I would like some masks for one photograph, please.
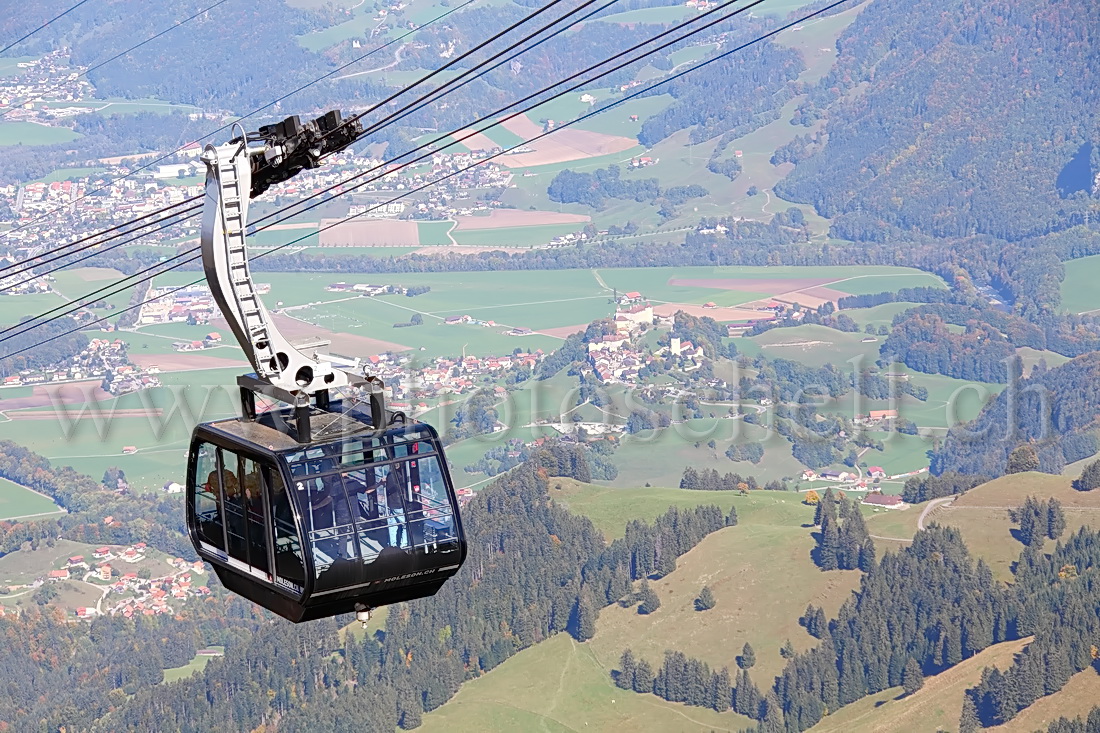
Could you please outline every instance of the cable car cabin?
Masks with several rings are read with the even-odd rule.
[[[198,425],[193,434],[187,475],[189,532],[199,555],[213,566],[221,582],[230,590],[296,623],[432,595],[459,569],[467,552],[454,492],[437,432],[427,424],[410,424],[379,431],[348,413],[314,411],[314,423],[327,425],[304,445],[273,425],[281,418],[293,423],[287,411],[260,414],[256,421],[230,419]]]

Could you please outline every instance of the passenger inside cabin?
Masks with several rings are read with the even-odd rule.
[[[405,482],[400,465],[395,464],[390,469],[385,478],[385,491],[388,514],[390,518],[389,527],[389,545],[395,547],[404,547],[407,542],[405,510],[403,500]]]

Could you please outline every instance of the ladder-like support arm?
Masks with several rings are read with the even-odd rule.
[[[323,155],[343,149],[363,131],[359,124],[343,123],[338,112],[331,112],[303,126],[295,115],[279,124],[264,127],[253,136],[242,133],[227,145],[208,145],[201,156],[207,167],[201,236],[201,255],[205,275],[214,299],[256,374],[238,377],[246,419],[256,420],[255,394],[269,396],[294,407],[298,441],[310,443],[311,396],[320,410],[329,409],[329,389],[352,386],[368,392],[373,425],[384,428],[386,417],[383,386],[379,378],[360,376],[334,367],[331,360],[318,353],[307,354],[282,335],[260,298],[249,269],[246,239],[247,216],[250,199],[266,190],[269,185],[288,179],[302,169],[319,167]],[[348,364],[357,365],[359,360],[341,360]]]
[[[201,235],[201,248],[203,267],[213,296],[258,377],[283,390],[310,395],[320,390],[348,386],[348,373],[333,368],[331,363],[316,359],[303,353],[281,334],[259,296],[249,269],[245,232],[251,187],[251,157],[266,154],[267,145],[248,145],[242,136],[238,141],[216,147],[208,144],[202,157],[208,168]]]

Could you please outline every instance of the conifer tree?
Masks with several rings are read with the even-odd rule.
[[[647,580],[643,579],[639,595],[641,602],[638,609],[638,613],[645,615],[655,612],[660,606],[660,600],[656,592],[650,586]]]
[[[1079,477],[1073,484],[1075,489],[1082,491],[1089,491],[1100,487],[1100,460],[1096,460],[1086,466]]]
[[[904,668],[902,679],[902,685],[905,695],[909,696],[920,690],[924,683],[924,677],[920,666],[915,659],[910,658]]]
[[[959,723],[959,733],[977,733],[981,726],[976,705],[970,694],[964,695],[962,710]]]
[[[737,666],[744,670],[749,670],[755,665],[756,661],[755,653],[751,645],[747,642],[743,645],[742,653],[736,659]]]
[[[399,725],[403,730],[411,730],[420,727],[422,723],[422,706],[420,701],[410,688],[406,688],[403,692],[398,694],[398,703]]]
[[[791,659],[795,656],[796,652],[790,639],[788,638],[780,649],[781,657],[785,659]]]
[[[724,667],[719,671],[714,673],[713,688],[713,692],[711,702],[711,707],[718,713],[724,712],[730,708],[731,696],[731,683],[730,674],[728,668]]]
[[[774,691],[768,693],[765,699],[764,706],[764,715],[758,730],[762,733],[785,733],[786,728],[780,703]]]
[[[820,567],[824,570],[833,570],[838,569],[839,535],[836,519],[828,513],[824,513],[821,518],[820,542],[818,550],[818,560]]]
[[[695,608],[699,611],[704,611],[712,609],[717,604],[713,594],[709,586],[704,586],[700,592],[699,596],[695,600]]]
[[[582,590],[575,603],[573,633],[574,638],[581,642],[585,642],[594,636],[596,620],[598,616],[598,609],[596,609],[587,592]]]
[[[733,693],[733,709],[738,713],[755,719],[759,717],[759,710],[761,702],[761,694],[746,670],[742,669],[737,675],[736,686]]]
[[[876,558],[874,543],[868,535],[860,549],[858,566],[861,571],[870,573],[874,566]]]
[[[730,527],[738,525],[738,518],[736,508],[731,506],[730,510],[725,520],[725,526]]]
[[[648,661],[644,659],[639,659],[635,666],[633,682],[633,691],[640,693],[653,693],[654,674]]]
[[[634,685],[635,666],[635,662],[632,651],[628,648],[623,653],[620,659],[618,673],[615,679],[616,686],[622,689],[633,689]]]
[[[1063,509],[1059,501],[1052,497],[1047,504],[1046,526],[1046,537],[1056,540],[1061,537],[1066,527],[1066,521]]]

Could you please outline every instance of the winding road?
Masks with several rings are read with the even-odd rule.
[[[929,514],[937,507],[951,502],[956,498],[955,494],[950,496],[944,497],[932,500],[928,504],[923,510],[918,519],[918,530],[925,530],[925,521]]]
[[[375,68],[336,77],[337,80],[341,80],[374,73],[387,70],[396,66],[402,61],[402,53],[408,45],[407,43],[399,46],[394,53],[394,60],[389,64]]]

